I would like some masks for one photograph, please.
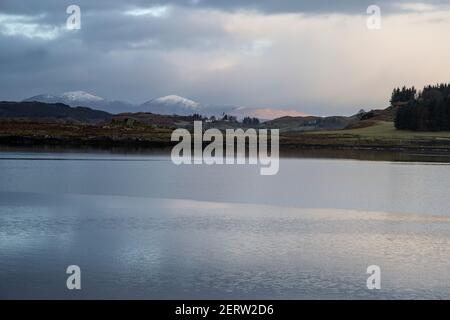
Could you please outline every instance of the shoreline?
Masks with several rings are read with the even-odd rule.
[[[450,143],[446,141],[425,140],[407,141],[403,144],[389,140],[376,140],[361,139],[346,141],[343,139],[330,139],[324,134],[304,133],[293,136],[280,135],[279,147],[281,151],[326,149],[327,150],[348,150],[371,151],[394,152],[424,152],[432,154],[446,155],[450,156]],[[164,148],[171,148],[180,142],[170,140],[170,135],[163,137],[121,137],[97,136],[81,137],[29,136],[5,135],[0,135],[0,146],[49,146],[72,147],[83,147],[88,146],[94,148],[124,148],[128,149],[145,148],[153,149]],[[203,142],[203,147],[207,146],[210,142]]]
[[[279,145],[280,157],[315,157],[362,159],[372,160],[383,159],[404,160],[408,161],[416,158],[420,161],[430,161],[430,159],[438,159],[443,162],[450,162],[450,132],[416,132],[399,130],[395,129],[392,122],[379,122],[369,127],[345,130],[300,132],[296,131],[279,132]],[[173,146],[177,145],[179,141],[171,141],[171,134],[176,127],[168,126],[157,126],[141,125],[137,126],[111,125],[94,125],[51,121],[47,122],[25,121],[0,121],[0,149],[7,149],[50,150],[72,150],[96,152],[100,151],[126,153],[170,153]],[[204,147],[210,143],[203,141]]]
[[[374,161],[434,162],[450,163],[450,148],[439,148],[416,146],[394,146],[372,145],[359,145],[351,146],[343,144],[284,144],[280,143],[280,158],[288,158],[348,159]],[[0,152],[46,152],[55,153],[62,152],[101,153],[144,155],[170,155],[171,149],[178,142],[164,141],[147,141],[127,139],[118,140],[97,138],[88,140],[78,139],[67,139],[24,137],[8,137],[2,136],[0,140]]]

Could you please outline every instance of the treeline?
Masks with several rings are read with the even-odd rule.
[[[437,131],[450,130],[450,84],[436,84],[438,85],[424,87],[421,92],[417,92],[414,87],[410,88],[394,89],[391,98],[391,104],[399,106],[395,120],[395,127],[398,129],[405,129],[423,131]]]
[[[248,125],[258,125],[260,124],[260,120],[258,118],[254,117],[253,118],[246,116],[243,120],[243,124]]]
[[[390,102],[393,104],[407,102],[414,99],[416,96],[417,91],[414,87],[410,88],[406,88],[405,86],[401,89],[399,88],[395,88],[392,93]]]
[[[209,118],[200,114],[196,113],[195,112],[192,116],[194,120],[204,121],[208,120],[212,122],[218,121],[233,122],[239,122],[236,116],[229,115],[225,113],[222,114],[222,117],[217,118],[214,115],[209,117]],[[259,118],[247,116],[243,118],[242,123],[245,125],[259,125],[261,120],[257,119]]]

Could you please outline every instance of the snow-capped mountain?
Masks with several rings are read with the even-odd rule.
[[[105,99],[91,94],[83,91],[70,91],[72,92],[67,92],[57,95],[45,94],[37,95],[26,99],[23,101],[33,101],[51,103],[58,103],[73,104],[79,102],[86,102],[84,103],[94,102],[105,101]]]
[[[273,119],[285,116],[306,116],[306,114],[292,110],[264,108],[252,108],[231,106],[211,105],[204,105],[189,99],[175,95],[170,95],[154,99],[142,104],[138,109],[142,109],[147,112],[170,115],[174,114],[181,115],[190,115],[197,113],[206,116],[210,116],[221,117],[223,113],[235,116],[240,120],[247,116],[252,117],[256,117],[262,120],[273,120]]]
[[[158,114],[173,115],[171,114],[184,115],[191,115],[195,113],[204,114],[205,110],[204,106],[197,102],[175,95],[166,96],[150,100],[140,105],[140,109],[144,110],[142,111]]]
[[[192,109],[196,109],[201,107],[200,103],[175,95],[170,95],[162,97],[151,100],[152,103],[157,103],[157,104],[170,106],[177,105],[187,108]]]
[[[105,99],[101,97],[93,95],[89,93],[82,91],[70,91],[72,92],[68,92],[61,94],[61,98],[65,99],[67,101],[77,101],[92,102],[97,101],[95,102],[101,101],[105,101]]]
[[[72,107],[82,106],[100,110],[105,111],[110,113],[133,112],[138,111],[133,104],[121,101],[111,101],[95,95],[82,91],[70,91],[58,95],[44,94],[38,95],[28,98],[22,101],[34,101],[48,103],[62,103],[68,105]]]

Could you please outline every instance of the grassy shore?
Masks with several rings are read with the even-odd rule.
[[[25,121],[0,121],[0,145],[21,145],[26,146],[39,145],[62,146],[124,147],[128,146],[133,147],[139,146],[146,147],[165,147],[171,145],[170,137],[173,129],[164,127],[140,126],[129,127],[120,125],[102,125],[71,123]]]
[[[169,147],[176,143],[170,141],[171,133],[175,128],[143,125],[130,127],[119,125],[96,125],[16,121],[2,121],[0,125],[0,144],[7,145],[49,145],[72,146],[85,145],[103,147]],[[356,129],[328,131],[302,132],[284,132],[280,134],[280,150],[309,149],[362,150],[405,151],[413,150],[428,153],[450,154],[450,132],[423,132],[396,130],[392,122],[379,121],[371,126]]]
[[[291,148],[305,148],[309,147],[316,148],[348,149],[387,150],[401,151],[402,150],[414,150],[441,153],[450,153],[450,132],[425,132],[397,130],[392,122],[380,121],[371,126],[356,129],[329,131],[320,131],[300,133],[286,133],[281,136],[280,145]]]
[[[346,130],[332,131],[328,131],[314,132],[314,134],[319,134],[341,136],[349,135],[358,138],[371,138],[378,139],[382,138],[394,140],[420,140],[424,139],[441,140],[446,140],[450,141],[450,131],[432,132],[425,132],[406,130],[397,130],[395,127],[393,122],[380,121],[372,126],[362,128]]]

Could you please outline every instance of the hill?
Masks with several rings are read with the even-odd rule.
[[[353,117],[336,116],[326,117],[318,117],[312,116],[294,117],[287,116],[268,121],[264,123],[264,127],[278,129],[280,129],[280,132],[303,132],[308,131],[331,130],[337,130],[345,128],[357,118]]]
[[[72,91],[54,95],[55,94],[42,94],[31,97],[22,101],[25,102],[32,102],[55,103],[59,103],[67,105],[73,107],[82,106],[90,108],[104,111],[110,113],[130,112],[138,110],[135,105],[127,102],[114,100],[112,101],[89,93],[84,91]]]
[[[98,123],[108,121],[112,118],[112,115],[106,112],[92,109],[85,107],[71,107],[64,104],[58,103],[25,102],[0,102],[0,118],[32,119],[60,120],[85,123]]]

